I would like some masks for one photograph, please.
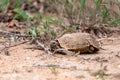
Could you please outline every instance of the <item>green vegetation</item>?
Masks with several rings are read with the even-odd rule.
[[[19,15],[14,16],[16,17],[14,18],[21,21],[22,20],[32,20],[33,18],[33,16],[29,13],[28,13],[23,10],[19,8],[15,8],[14,11],[14,12]]]
[[[110,22],[112,23],[110,24],[115,25],[120,25],[120,19],[116,19]]]
[[[87,27],[90,27],[95,25],[93,24],[98,24],[102,25],[105,24],[111,26],[119,26],[120,24],[120,9],[118,13],[118,9],[120,6],[120,1],[116,0],[79,0],[37,0],[35,1],[40,3],[37,3],[37,7],[38,6],[43,5],[39,8],[43,7],[43,11],[41,12],[40,12],[37,10],[35,11],[37,12],[31,12],[24,9],[23,6],[23,5],[27,4],[27,6],[31,6],[36,7],[36,6],[32,4],[30,4],[34,2],[34,0],[15,0],[17,1],[11,0],[1,0],[0,7],[0,12],[1,12],[9,10],[9,8],[13,10],[14,14],[14,16],[13,18],[19,21],[31,21],[32,25],[33,24],[33,27],[30,31],[31,35],[36,36],[41,35],[37,33],[39,32],[38,31],[39,29],[42,34],[42,32],[46,35],[50,35],[52,40],[53,39],[58,35],[51,25],[58,26],[64,29],[62,33],[61,31],[61,36],[68,32],[74,31],[75,30],[79,27],[83,27],[83,25]],[[36,27],[35,27],[34,26],[40,26],[38,28]],[[65,25],[65,24],[69,24],[70,25]],[[37,24],[34,23],[35,21]],[[39,7],[35,8],[37,9]],[[35,15],[33,14],[35,13]],[[35,31],[37,30],[37,32]],[[11,5],[12,4],[14,5]]]
[[[0,7],[0,11],[2,11],[6,10],[12,5],[13,6],[14,4],[14,8],[18,8],[18,7],[22,6],[23,2],[23,0],[1,0]]]
[[[2,10],[7,9],[7,5],[9,1],[10,0],[2,0],[0,6],[0,11],[4,11]]]
[[[33,29],[30,29],[29,32],[32,37],[36,37],[40,36],[40,32],[38,28],[37,27],[33,27]]]
[[[58,72],[57,68],[53,67],[49,67],[50,71],[54,74],[56,75]]]
[[[104,73],[103,73],[99,71],[97,72],[96,72],[93,74],[101,80],[105,80],[105,79],[104,75],[105,77]]]

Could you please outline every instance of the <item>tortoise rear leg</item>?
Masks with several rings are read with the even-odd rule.
[[[94,53],[95,52],[95,48],[94,47],[90,45],[88,49],[89,54],[90,53]]]
[[[67,50],[68,49],[61,48],[60,49],[56,49],[53,53],[53,54],[58,53],[59,53],[72,56],[75,55],[75,52]]]

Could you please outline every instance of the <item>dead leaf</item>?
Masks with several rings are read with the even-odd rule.
[[[14,20],[13,20],[11,21],[10,22],[8,26],[10,27],[8,28],[13,28],[15,24]]]

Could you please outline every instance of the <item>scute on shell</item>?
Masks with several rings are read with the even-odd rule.
[[[95,38],[90,34],[86,33],[73,33],[69,34],[66,34],[56,40],[59,42],[60,46],[69,50],[78,51],[82,51],[82,49],[84,53],[86,51],[84,50],[88,50],[87,49],[91,44],[98,52],[99,48],[99,45]]]

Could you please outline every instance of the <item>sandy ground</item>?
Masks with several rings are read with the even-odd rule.
[[[53,56],[48,56],[44,51],[40,50],[24,49],[30,46],[29,44],[22,44],[18,46],[10,48],[9,51],[10,56],[7,56],[3,54],[0,55],[0,80],[120,80],[120,38],[116,37],[117,38],[106,38],[100,39],[102,44],[102,48],[98,53],[92,54],[81,54],[77,56],[70,56],[58,54],[56,54]]]

